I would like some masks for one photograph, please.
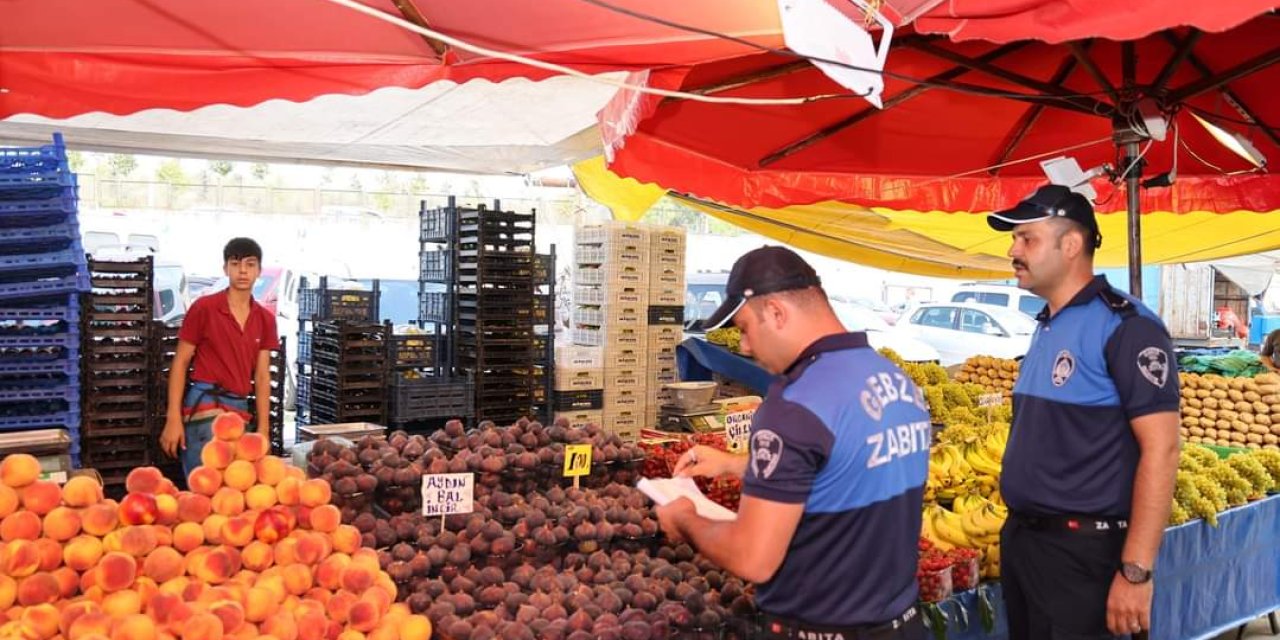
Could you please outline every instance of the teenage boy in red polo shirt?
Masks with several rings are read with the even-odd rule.
[[[230,283],[225,291],[199,298],[189,309],[179,333],[179,342],[172,366],[168,392],[168,413],[165,428],[160,439],[161,448],[172,457],[181,456],[184,472],[188,473],[199,465],[202,448],[212,437],[211,427],[214,418],[227,410],[249,418],[247,397],[252,389],[256,394],[257,432],[267,434],[270,399],[269,351],[279,348],[275,317],[252,298],[252,289],[261,272],[262,249],[253,239],[233,238],[224,247],[224,271]],[[190,387],[186,384],[186,374],[193,359],[195,364]]]

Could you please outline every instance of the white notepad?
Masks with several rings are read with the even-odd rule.
[[[646,495],[658,505],[662,506],[682,497],[687,498],[693,502],[698,515],[712,520],[731,521],[736,519],[737,514],[721,505],[712,501],[701,492],[692,478],[684,477],[660,479],[641,478],[636,487]]]

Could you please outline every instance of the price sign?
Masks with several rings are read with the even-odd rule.
[[[753,416],[753,412],[728,413],[725,417],[725,429],[727,450],[731,453],[739,454],[747,452]]]
[[[999,393],[991,393],[979,395],[978,402],[979,407],[995,407],[1001,405],[1004,400],[1004,396]]]
[[[470,513],[474,511],[474,473],[455,473],[453,474],[432,474],[422,476],[422,500],[424,516],[441,516]]]
[[[575,445],[567,445],[565,449],[565,457],[563,471],[563,477],[579,477],[589,475],[592,458],[592,445],[588,444],[577,444]]]

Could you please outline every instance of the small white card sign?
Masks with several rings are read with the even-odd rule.
[[[730,453],[746,453],[748,449],[748,444],[754,411],[728,413],[725,418],[725,429],[727,449]]]
[[[422,476],[422,500],[424,516],[441,516],[470,513],[474,511],[474,473],[454,473],[452,474],[432,474]]]
[[[1003,403],[1004,399],[1003,395],[999,393],[980,394],[978,401],[979,407],[995,407],[1000,405]]]

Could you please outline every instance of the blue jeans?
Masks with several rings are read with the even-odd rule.
[[[214,418],[189,420],[185,425],[185,439],[186,447],[181,453],[181,458],[184,475],[189,475],[193,470],[201,465],[201,454],[205,445],[212,440],[212,425]]]
[[[189,386],[184,397],[183,408],[186,447],[181,453],[180,457],[185,475],[189,475],[193,470],[201,465],[201,454],[205,445],[212,440],[212,423],[221,412],[237,412],[243,415],[248,415],[248,402],[246,398],[231,394],[210,383],[194,381]]]

